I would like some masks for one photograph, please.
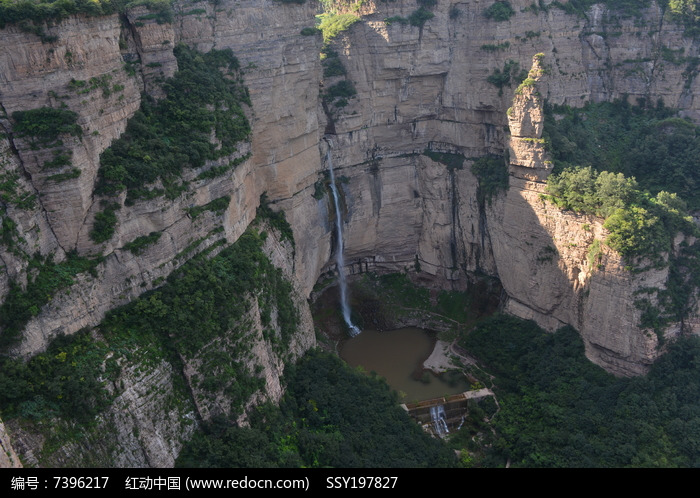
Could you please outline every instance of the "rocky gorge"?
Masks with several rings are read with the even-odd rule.
[[[11,420],[4,423],[15,450],[28,465],[172,466],[182,444],[200,421],[232,412],[230,392],[206,392],[195,379],[206,377],[206,352],[221,349],[238,355],[237,343],[246,343],[245,356],[236,359],[263,381],[243,405],[281,398],[280,376],[284,366],[316,343],[307,299],[321,274],[335,271],[332,255],[335,213],[326,188],[325,163],[329,141],[342,196],[347,273],[419,271],[421,283],[435,288],[465,289],[483,275],[499,278],[504,290],[503,310],[553,330],[568,323],[582,335],[589,359],[622,377],[643,374],[663,351],[657,335],[640,326],[642,311],[634,305],[640,289],[665,286],[668,268],[631,273],[623,257],[604,245],[596,261],[588,257],[592,245],[607,236],[601,218],[563,210],[541,198],[552,165],[542,139],[544,102],[574,106],[617,99],[660,101],[697,123],[700,119],[697,76],[698,42],[664,12],[663,5],[651,1],[634,17],[600,2],[579,15],[550,4],[512,1],[513,16],[501,21],[484,15],[493,2],[439,0],[421,25],[405,22],[417,8],[415,0],[356,2],[361,18],[329,44],[343,72],[328,71],[328,58],[320,60],[321,36],[299,34],[314,24],[317,2],[226,0],[218,2],[174,2],[170,21],[156,17],[147,5],[135,6],[123,13],[97,16],[78,14],[41,26],[49,41],[12,23],[0,30],[0,65],[2,225],[0,296],[6,303],[42,273],[35,260],[60,264],[84,257],[94,262],[90,271],[75,272],[29,315],[7,350],[12,357],[28,359],[45,351],[54,338],[87,330],[97,342],[118,343],[99,328],[107,313],[154,289],[199,253],[212,257],[238,241],[254,222],[263,194],[275,211],[283,211],[294,235],[290,242],[271,223],[258,225],[268,235],[261,243],[262,252],[290,283],[298,318],[296,331],[281,350],[269,334],[281,334],[280,302],[268,313],[253,288],[240,298],[251,302],[243,316],[219,337],[209,338],[200,351],[177,348],[177,362],[164,353],[148,358],[135,353],[155,347],[152,343],[131,344],[117,361],[120,373],[109,379],[110,400],[87,437],[66,437],[68,424],[48,427]],[[250,102],[242,106],[252,131],[230,153],[181,172],[172,194],[132,199],[125,189],[110,196],[100,191],[100,157],[127,129],[127,124],[147,99],[164,100],[163,82],[179,70],[175,48],[181,44],[201,52],[232,49]],[[80,131],[61,131],[50,148],[21,130],[19,113],[41,108],[62,109],[73,113]],[[507,188],[491,189],[473,167],[476,163],[503,170]],[[697,315],[666,327],[665,338],[698,331]],[[91,234],[109,212],[114,218],[111,235],[96,240]],[[515,75],[524,71],[534,83],[518,88]],[[354,88],[344,96],[332,93],[341,82]],[[171,186],[159,178],[151,189],[165,191]],[[663,57],[670,51],[684,58]]]

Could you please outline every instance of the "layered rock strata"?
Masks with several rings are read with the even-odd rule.
[[[315,237],[299,237],[301,265],[296,265],[296,277],[309,292],[327,256],[328,241],[317,246],[314,241],[328,234],[312,199],[293,199],[293,195],[313,185],[320,167],[317,114],[318,38],[298,35],[313,17],[314,5],[288,6],[269,0],[266,7],[252,1],[216,6],[205,2],[177,6],[173,23],[160,23],[142,6],[129,11],[122,23],[117,15],[93,18],[76,15],[45,29],[59,39],[48,44],[12,25],[0,31],[2,88],[3,162],[6,171],[19,177],[20,188],[38,197],[34,209],[21,209],[8,203],[8,214],[17,225],[18,248],[26,254],[50,255],[59,263],[70,250],[88,256],[100,255],[105,259],[97,268],[97,278],[82,273],[71,288],[52,299],[27,326],[22,341],[13,352],[27,356],[44,349],[52,337],[98,324],[105,312],[134,298],[187,260],[176,256],[199,240],[195,254],[222,239],[233,243],[252,220],[262,192],[292,213],[303,209],[308,214],[288,217],[301,234],[307,231]],[[231,48],[238,57],[251,98],[252,142],[239,144],[238,152],[183,175],[190,188],[174,200],[159,198],[126,206],[120,196],[115,233],[106,243],[95,244],[90,237],[95,215],[101,210],[104,199],[94,195],[100,154],[122,133],[141,102],[141,91],[162,97],[158,81],[173,75],[178,66],[172,51],[176,43],[186,43],[200,50]],[[63,150],[70,154],[70,164],[59,171],[42,167],[56,155],[54,149],[35,149],[28,139],[13,134],[13,112],[54,106],[77,112],[82,137],[61,136]],[[0,295],[7,295],[10,281],[26,282],[26,262],[2,245],[0,255],[7,263],[2,272]],[[207,213],[194,219],[186,211],[226,195],[232,200],[222,217]],[[208,180],[196,180],[201,171],[226,164],[248,154],[250,158],[227,174]],[[137,256],[124,249],[125,244],[154,232],[162,233],[159,241]],[[52,180],[55,175],[79,169],[79,176]],[[311,260],[305,256],[320,251]],[[299,98],[284,98],[291,93]]]
[[[541,99],[572,106],[624,97],[678,107],[683,115],[699,121],[698,45],[652,1],[634,18],[596,4],[581,18],[550,4],[533,9],[531,0],[512,0],[515,15],[501,23],[484,15],[493,2],[441,1],[431,9],[434,16],[418,26],[405,22],[419,7],[414,0],[363,3],[363,18],[332,43],[347,74],[323,80],[319,61],[320,37],[299,35],[302,28],[313,26],[317,3],[290,4],[269,0],[225,0],[219,3],[175,3],[173,22],[159,23],[141,6],[129,11],[124,18],[73,16],[43,29],[58,40],[47,42],[12,25],[0,31],[0,157],[3,175],[12,175],[13,202],[3,197],[3,218],[16,226],[15,247],[0,243],[0,297],[6,298],[11,284],[28,285],[28,255],[52,256],[60,263],[71,253],[103,257],[94,276],[83,272],[33,315],[12,354],[28,357],[45,349],[54,336],[98,325],[105,313],[150,289],[197,252],[236,241],[253,219],[262,193],[285,212],[294,230],[295,248],[278,243],[267,250],[293,281],[303,324],[292,357],[314,344],[305,300],[322,271],[330,270],[333,209],[324,189],[325,132],[332,134],[332,156],[341,187],[349,272],[421,270],[419,277],[429,285],[464,289],[477,274],[500,277],[507,295],[506,310],[552,329],[567,323],[581,330],[589,357],[617,375],[641,374],[659,354],[655,335],[642,332],[632,295],[641,286],[663,287],[665,271],[630,275],[618,257],[603,247],[598,264],[588,262],[588,246],[606,236],[599,220],[560,211],[539,199],[549,170],[541,143]],[[121,134],[141,103],[142,93],[162,98],[158,82],[178,70],[172,47],[183,42],[201,51],[230,48],[239,59],[251,100],[252,137],[234,155],[183,175],[189,188],[174,200],[158,198],[127,206],[122,195],[113,238],[98,245],[89,236],[103,199],[94,194],[100,154]],[[167,410],[175,372],[165,363],[144,371],[135,366],[126,367],[115,403],[101,419],[99,428],[113,427],[124,442],[112,447],[97,436],[82,447],[69,440],[46,461],[37,452],[45,445],[39,433],[16,423],[10,428],[27,463],[171,466],[191,428],[190,419],[225,412],[225,400],[205,400],[195,392],[190,402]],[[56,157],[51,151],[35,150],[29,140],[13,133],[13,113],[47,106],[75,111],[83,136],[62,135],[63,147],[71,153],[70,165],[56,171],[43,167]],[[255,364],[263,366],[267,396],[276,400],[282,392],[278,378],[284,363],[258,336],[261,321],[255,309],[249,318]],[[478,157],[507,155],[511,155],[509,191],[488,197],[470,167]],[[545,60],[533,78],[549,73],[536,84],[539,99],[526,87],[507,114],[520,76],[539,52]],[[358,93],[344,103],[319,99],[318,82],[326,90],[341,79],[350,81]],[[197,180],[200,172],[248,155],[248,159],[224,176]],[[227,209],[191,217],[187,211],[224,196],[232,198]],[[162,236],[138,256],[125,249],[126,243],[156,231]],[[188,377],[198,370],[196,359],[184,369]],[[86,92],[76,91],[76,82],[92,82]],[[36,194],[35,204],[20,201]],[[155,395],[147,386],[163,387]]]
[[[595,5],[582,19],[554,7],[538,10],[514,1],[515,15],[505,23],[485,18],[486,5],[469,2],[441,2],[433,9],[434,17],[418,27],[385,18],[408,18],[417,6],[407,1],[364,4],[364,18],[336,40],[339,55],[358,93],[344,108],[331,106],[319,122],[315,81],[319,79],[318,39],[297,34],[312,21],[314,4],[286,5],[273,2],[264,10],[256,3],[175,5],[175,22],[159,24],[140,7],[129,12],[123,25],[115,15],[98,18],[72,17],[46,29],[59,40],[43,44],[38,37],[10,25],[0,33],[5,50],[0,59],[3,77],[3,126],[8,133],[4,157],[7,170],[19,173],[23,190],[37,193],[37,209],[23,211],[9,205],[8,215],[17,222],[25,253],[53,254],[58,262],[73,249],[82,254],[106,254],[96,280],[84,274],[68,292],[57,297],[27,325],[26,339],[15,351],[26,356],[43,349],[53,335],[97,324],[105,311],[134,297],[181,263],[175,256],[195,240],[205,239],[202,250],[222,236],[232,242],[247,227],[262,191],[285,210],[298,236],[296,278],[308,292],[330,257],[329,202],[311,197],[323,166],[319,152],[319,130],[326,120],[335,134],[333,156],[337,168],[350,182],[344,185],[348,225],[346,245],[352,270],[412,268],[416,260],[438,281],[465,282],[466,273],[476,270],[498,274],[488,240],[492,233],[477,196],[478,182],[469,170],[469,159],[459,168],[443,169],[422,153],[426,149],[473,158],[504,151],[505,110],[517,75],[499,87],[488,80],[497,70],[528,67],[533,51],[544,52],[550,76],[539,91],[551,102],[575,105],[587,100],[604,100],[619,97],[661,99],[695,117],[698,85],[687,63],[698,50],[653,2],[636,20]],[[224,178],[196,182],[175,202],[144,201],[118,211],[116,234],[107,244],[95,245],[88,237],[101,200],[92,195],[101,153],[122,131],[140,103],[140,90],[158,96],[157,80],[177,70],[171,47],[181,41],[199,49],[232,48],[241,60],[252,101],[253,134],[249,160]],[[12,134],[12,112],[38,107],[63,105],[77,113],[84,136],[64,138],[79,176],[58,182],[49,179],[55,172],[42,169],[49,156]],[[210,235],[222,220],[212,215],[194,222],[185,215],[185,209],[233,192],[232,202],[224,217],[225,235]],[[5,250],[2,295],[7,293],[10,280],[23,282],[25,263]],[[138,258],[120,249],[126,243],[157,230],[167,235]],[[515,162],[526,168],[538,161],[536,145],[523,135]],[[113,91],[71,92],[71,82],[108,78]]]
[[[546,80],[544,55],[540,54],[534,57],[527,84],[519,86],[508,114],[510,132],[510,188],[490,212],[491,239],[501,281],[509,296],[505,309],[512,314],[535,321],[549,331],[570,324],[579,330],[584,340],[588,358],[619,375],[637,375],[643,373],[658,355],[658,337],[654,334],[640,329],[641,311],[635,306],[636,292],[646,286],[663,287],[668,277],[668,269],[647,271],[639,275],[630,272],[621,257],[602,244],[608,235],[600,218],[563,211],[542,198],[546,190],[546,179],[552,169],[542,136],[544,122],[540,89]],[[597,241],[600,253],[592,254],[592,245]]]
[[[539,199],[551,167],[542,148],[542,101],[573,106],[625,97],[634,102],[663,100],[666,105],[681,108],[681,114],[697,119],[699,85],[691,64],[699,47],[653,2],[634,18],[596,4],[584,17],[571,16],[555,6],[533,9],[528,1],[512,2],[515,14],[503,23],[485,17],[489,4],[469,2],[440,2],[430,9],[434,15],[421,26],[413,26],[407,20],[418,7],[414,1],[365,3],[363,19],[338,36],[334,46],[358,94],[341,107],[329,101],[325,107],[336,148],[333,152],[338,175],[345,177],[346,260],[351,271],[412,269],[418,260],[423,274],[435,275],[432,285],[464,286],[474,273],[484,272],[502,278],[510,312],[536,321],[550,331],[567,323],[581,330],[590,359],[619,375],[641,374],[660,353],[655,335],[639,328],[640,311],[634,306],[634,291],[645,286],[664,286],[666,271],[631,275],[618,256],[603,248],[602,272],[587,263],[589,246],[606,235],[599,220],[563,212]],[[478,179],[469,171],[472,158],[509,153],[510,190],[488,202],[480,201]],[[542,53],[542,66],[536,69],[538,99],[517,99],[510,110],[513,94],[536,53]],[[425,151],[462,154],[466,158],[460,169],[432,161]],[[679,58],[669,57],[671,52],[685,55]],[[337,80],[327,78],[326,87]]]
[[[177,5],[174,23],[158,23],[142,6],[128,12],[125,18],[73,16],[45,29],[58,40],[46,43],[12,25],[0,32],[2,150],[2,175],[12,175],[13,198],[3,197],[3,217],[12,221],[12,246],[1,244],[0,296],[5,298],[13,282],[26,287],[28,262],[31,255],[63,262],[70,251],[87,257],[102,256],[93,274],[85,272],[73,277],[73,284],[57,292],[29,321],[12,353],[28,357],[44,350],[54,336],[98,325],[106,312],[159,285],[172,271],[203,250],[212,256],[240,237],[254,218],[262,194],[287,209],[298,240],[296,247],[269,235],[264,246],[268,256],[293,284],[293,299],[300,317],[297,335],[291,339],[289,350],[281,354],[264,338],[260,312],[253,297],[240,296],[256,304],[242,320],[251,352],[241,361],[264,380],[264,386],[247,401],[238,423],[244,423],[246,410],[265,400],[278,401],[282,393],[280,378],[284,366],[316,343],[306,298],[329,254],[330,233],[320,216],[328,215],[311,196],[319,167],[317,103],[319,72],[319,38],[298,35],[312,18],[316,7],[252,1]],[[172,48],[182,42],[203,51],[230,48],[239,59],[252,104],[248,112],[253,128],[252,141],[238,144],[236,153],[182,174],[188,188],[176,199],[155,198],[126,205],[124,193],[116,200],[120,205],[114,234],[106,243],[94,244],[89,235],[103,199],[94,194],[100,155],[122,132],[140,104],[142,92],[161,99],[160,81],[178,70]],[[79,440],[71,437],[71,423],[57,420],[48,428],[12,420],[7,428],[22,459],[30,465],[69,466],[172,466],[182,446],[201,421],[229,412],[231,402],[222,394],[212,399],[192,386],[188,393],[177,388],[199,374],[203,358],[188,358],[180,372],[163,359],[154,362],[134,351],[135,357],[121,365],[121,375],[112,387],[114,398],[109,407]],[[46,178],[57,173],[41,168],[53,152],[37,149],[13,131],[13,113],[42,107],[61,108],[75,112],[83,136],[59,136],[80,174],[57,183]],[[206,211],[191,217],[190,210],[226,196],[232,200],[223,212]],[[126,247],[131,241],[154,232],[161,234],[157,241],[135,254]],[[250,157],[224,175],[199,180],[199,173]],[[212,347],[226,347],[230,340],[222,336]],[[18,202],[36,194],[35,204]],[[309,196],[294,196],[302,190]]]

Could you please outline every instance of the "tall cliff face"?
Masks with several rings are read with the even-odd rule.
[[[205,3],[176,7],[175,22],[159,24],[142,6],[131,11],[121,21],[117,15],[102,17],[74,16],[46,29],[59,39],[45,44],[36,36],[11,25],[0,32],[2,80],[0,99],[4,112],[3,159],[6,173],[16,179],[18,192],[37,197],[32,209],[8,202],[8,216],[17,225],[14,237],[18,251],[3,247],[2,297],[8,293],[10,281],[26,281],[27,259],[18,253],[49,255],[61,262],[71,250],[83,255],[103,255],[95,278],[83,273],[67,292],[60,293],[29,322],[15,353],[26,355],[41,351],[57,333],[69,333],[98,324],[106,311],[131,300],[185,261],[176,256],[197,240],[201,251],[219,240],[235,241],[251,222],[262,193],[286,207],[293,225],[295,212],[310,210],[296,218],[304,229],[320,237],[323,226],[314,202],[295,200],[293,196],[314,183],[319,166],[317,117],[318,39],[298,34],[313,19],[314,5],[286,6],[270,1],[266,8],[253,1],[215,6]],[[141,91],[162,97],[158,81],[173,75],[178,66],[172,48],[181,42],[202,50],[231,48],[239,58],[251,99],[252,142],[239,144],[236,154],[184,174],[183,181],[190,183],[185,192],[174,199],[157,198],[126,205],[121,195],[114,235],[105,243],[95,244],[89,235],[106,199],[95,194],[100,154],[121,134],[141,103]],[[62,108],[75,112],[83,136],[61,136],[62,147],[37,148],[31,138],[13,132],[13,113],[42,107]],[[301,237],[297,277],[309,291],[326,256],[313,243],[314,238]],[[227,195],[232,200],[221,217],[208,212],[194,220],[186,209],[203,205]],[[124,249],[125,244],[156,231],[162,237],[137,256]],[[199,181],[201,171],[250,156],[230,173]],[[67,164],[58,168],[45,166],[61,154],[70,156]]]
[[[634,307],[634,292],[644,286],[662,286],[669,275],[663,270],[634,275],[625,269],[621,258],[604,248],[600,272],[587,261],[590,245],[606,236],[600,220],[564,212],[539,200],[551,167],[541,146],[542,100],[574,106],[619,98],[655,102],[659,99],[697,121],[699,88],[692,59],[699,53],[696,41],[683,36],[683,27],[670,22],[656,3],[629,17],[597,4],[583,16],[570,15],[555,7],[533,9],[530,2],[511,2],[515,15],[500,23],[484,16],[490,4],[467,2],[441,2],[431,9],[434,16],[418,27],[408,21],[418,7],[414,1],[366,3],[364,17],[333,43],[358,94],[340,108],[330,101],[325,105],[335,141],[334,164],[349,181],[344,187],[347,207],[346,258],[352,270],[412,268],[417,257],[423,273],[437,276],[441,284],[463,285],[473,271],[499,276],[508,296],[507,311],[531,319],[550,330],[569,323],[581,331],[589,358],[618,375],[642,374],[659,354],[656,335],[640,329],[640,311]],[[462,154],[465,158],[509,154],[510,187],[507,192],[484,203],[478,180],[470,170],[471,158],[464,161],[461,168],[434,162],[425,151]],[[543,78],[538,78],[539,102],[533,102],[527,91],[511,105],[513,93],[536,53],[543,53]],[[337,80],[326,77],[326,88]]]
[[[213,256],[240,237],[255,217],[261,195],[286,208],[298,238],[296,247],[269,235],[263,251],[292,284],[292,298],[300,316],[296,333],[283,353],[272,343],[278,311],[262,310],[254,296],[239,296],[251,306],[246,315],[230,327],[245,327],[246,357],[232,356],[232,361],[241,362],[263,383],[245,405],[281,398],[280,377],[284,366],[316,343],[306,298],[328,256],[328,246],[314,240],[331,237],[319,217],[327,214],[310,195],[320,166],[318,118],[319,38],[298,35],[313,19],[316,6],[252,1],[175,5],[174,22],[161,24],[142,6],[122,16],[86,17],[78,14],[44,29],[57,40],[44,43],[36,36],[12,26],[0,31],[2,156],[3,234],[0,297],[20,295],[52,259],[61,273],[78,257],[96,258],[91,272],[70,273],[31,314],[11,354],[30,357],[44,350],[55,336],[97,326],[107,312],[160,285],[167,276],[201,251]],[[125,356],[105,357],[105,363],[119,363],[119,377],[108,380],[111,402],[80,439],[70,437],[72,421],[35,425],[15,420],[7,421],[14,445],[25,463],[56,466],[172,466],[182,445],[202,420],[231,412],[231,395],[202,386],[201,379],[211,375],[210,351],[237,351],[241,331],[231,330],[196,355],[183,354],[176,362],[156,344],[138,344]],[[178,70],[173,48],[182,42],[202,51],[231,49],[238,57],[252,105],[246,111],[253,127],[252,140],[237,144],[237,152],[182,174],[183,191],[174,198],[159,197],[127,203],[124,192],[115,199],[96,194],[100,154],[125,131],[128,120],[137,112],[145,94],[162,100],[161,82]],[[76,114],[81,134],[60,133],[51,147],[35,147],[34,137],[20,134],[15,112],[48,107]],[[116,202],[114,233],[105,242],[95,243],[90,234],[106,202]],[[158,232],[157,240],[132,252],[128,244]],[[212,200],[230,199],[225,209],[207,209]],[[199,175],[230,164],[236,165],[223,174]],[[113,339],[95,332],[96,343],[112,344]],[[60,155],[69,160],[54,161]]]
[[[289,291],[290,304],[297,310],[296,333],[291,337],[284,338],[285,323],[281,320],[283,302],[278,298],[263,295],[255,286],[237,297],[242,303],[226,303],[232,308],[243,308],[243,314],[213,337],[201,336],[206,324],[180,325],[180,329],[159,333],[156,326],[134,323],[125,328],[103,325],[91,331],[89,338],[69,347],[73,351],[84,351],[98,360],[97,382],[91,392],[82,392],[102,408],[97,410],[89,403],[83,407],[94,411],[86,420],[76,413],[39,417],[30,409],[6,422],[12,446],[4,439],[4,445],[20,454],[25,465],[60,467],[112,466],[121,467],[172,467],[183,445],[200,425],[217,417],[232,417],[244,425],[249,408],[265,401],[278,402],[283,392],[280,379],[286,364],[294,360],[315,344],[312,320],[304,297],[297,286],[291,285]],[[260,248],[273,267],[278,267],[286,280],[292,281],[294,264],[289,240],[282,240],[270,226],[262,223],[256,229],[265,235]],[[152,304],[168,302],[163,294],[154,294],[137,302],[136,309],[150,308],[149,314],[165,308],[152,308]],[[68,360],[87,377],[95,373],[85,369],[86,355],[79,354]],[[200,307],[211,306],[211,302],[196,294],[208,286],[200,281],[191,292]],[[241,249],[235,256],[235,264],[244,266],[247,253]],[[52,389],[46,385],[35,398],[49,398]],[[196,348],[187,345],[192,340],[199,341]],[[168,314],[178,313],[178,309],[169,308]],[[260,240],[248,233],[248,240]],[[186,308],[183,300],[178,308]],[[75,393],[64,393],[69,398]]]
[[[542,198],[551,166],[542,136],[544,118],[540,91],[549,77],[543,54],[535,55],[527,83],[519,86],[509,112],[510,188],[489,213],[489,226],[493,228],[491,239],[501,281],[509,294],[505,309],[514,315],[534,320],[546,329],[553,330],[563,325],[572,325],[579,330],[584,340],[588,357],[616,374],[635,375],[643,373],[659,354],[657,335],[639,329],[642,312],[634,305],[636,293],[645,287],[663,287],[668,277],[668,269],[647,271],[640,274],[629,272],[620,256],[603,245],[607,233],[600,218],[563,211]],[[598,248],[598,254],[594,254],[594,243]]]
[[[101,256],[92,269],[72,275],[42,306],[32,309],[12,354],[29,357],[45,349],[54,337],[98,325],[106,312],[152,289],[198,251],[213,255],[238,239],[252,221],[262,193],[286,214],[294,232],[295,247],[273,238],[265,248],[268,256],[294,284],[294,298],[302,316],[299,334],[292,341],[290,360],[315,343],[305,298],[322,272],[331,268],[332,211],[324,185],[328,145],[341,185],[348,269],[353,273],[420,269],[420,276],[429,285],[462,288],[478,273],[500,277],[507,295],[506,310],[552,329],[567,323],[581,330],[589,357],[616,374],[638,374],[659,355],[656,337],[641,330],[633,296],[639,287],[661,286],[668,276],[662,271],[630,275],[618,256],[603,247],[598,269],[588,261],[589,246],[606,235],[599,219],[564,213],[539,199],[549,169],[541,143],[541,99],[572,105],[623,97],[664,102],[697,121],[700,117],[695,61],[700,47],[653,2],[636,17],[626,17],[597,4],[581,18],[554,6],[532,9],[530,0],[513,0],[514,16],[500,22],[484,16],[492,2],[440,0],[432,9],[433,17],[416,26],[407,21],[418,7],[414,0],[363,3],[363,18],[332,42],[346,75],[322,77],[319,37],[299,34],[314,23],[317,3],[287,4],[270,0],[175,3],[173,22],[160,23],[140,6],[120,16],[72,16],[44,29],[58,40],[46,42],[11,25],[0,31],[0,148],[3,221],[0,282],[2,300],[37,277],[36,260],[51,255],[58,264],[79,256]],[[182,173],[186,188],[172,199],[158,197],[129,203],[119,194],[113,236],[97,244],[90,235],[106,199],[96,193],[100,155],[122,133],[146,96],[165,98],[159,83],[179,69],[173,49],[180,42],[202,51],[230,48],[239,59],[252,104],[246,111],[252,123],[251,140],[238,143],[236,153]],[[41,454],[47,439],[65,437],[65,430],[49,433],[10,420],[7,425],[27,462],[56,465],[171,465],[196,422],[227,411],[229,400],[221,394],[209,396],[194,384],[205,358],[184,356],[181,373],[167,361],[125,363],[114,383],[114,400],[87,441],[68,441],[52,454]],[[36,148],[31,137],[18,132],[14,112],[47,107],[75,112],[82,134],[59,133],[60,146]],[[254,365],[259,365],[269,399],[280,398],[279,375],[287,358],[272,349],[257,302],[251,302],[247,323]],[[471,169],[484,156],[510,170],[509,190],[497,193]],[[539,99],[526,88],[507,114],[520,76],[537,52],[545,54],[537,89]],[[318,82],[326,95],[338,81],[350,80],[357,94],[344,100],[319,95]],[[161,235],[137,254],[127,245],[154,232]],[[189,391],[180,404],[175,380],[182,374]],[[228,196],[226,209],[192,211]],[[208,170],[241,162],[225,174],[199,177]],[[109,446],[100,430],[122,442]]]
[[[348,222],[346,246],[353,271],[410,269],[418,260],[425,275],[463,287],[470,271],[501,274],[489,240],[499,229],[489,225],[489,206],[485,204],[468,160],[452,167],[421,153],[426,149],[474,158],[506,151],[506,112],[517,75],[536,52],[544,53],[549,76],[539,87],[543,97],[552,102],[576,105],[587,100],[605,100],[623,95],[650,100],[661,99],[696,118],[698,85],[690,66],[698,48],[653,3],[638,16],[627,18],[596,4],[582,19],[557,8],[533,9],[525,2],[513,2],[515,15],[503,23],[484,17],[488,5],[469,2],[440,2],[423,26],[384,20],[410,17],[417,7],[412,1],[365,3],[362,19],[334,43],[358,94],[342,108],[328,102],[321,113],[316,83],[320,78],[317,38],[298,35],[313,19],[315,4],[285,5],[270,1],[266,9],[256,3],[175,5],[175,22],[159,24],[142,6],[124,16],[72,17],[45,29],[58,40],[48,43],[11,25],[1,31],[2,51],[3,165],[17,200],[36,195],[36,203],[7,202],[5,208],[15,227],[15,248],[1,247],[4,264],[0,295],[7,296],[11,281],[26,285],[27,259],[17,254],[51,255],[59,262],[72,250],[81,255],[104,254],[94,277],[82,272],[68,290],[56,294],[28,323],[15,353],[28,356],[45,348],[51,337],[97,324],[106,311],[137,296],[184,261],[176,256],[197,240],[202,250],[222,239],[232,242],[246,229],[262,192],[284,209],[297,235],[295,276],[307,293],[330,258],[329,203],[312,195],[324,169],[325,141],[319,148],[321,128],[334,132],[332,153],[335,165],[349,182],[343,185]],[[186,173],[187,191],[174,199],[144,200],[118,210],[115,234],[98,245],[89,236],[104,199],[94,194],[100,154],[124,129],[141,102],[141,91],[162,98],[158,81],[178,69],[172,46],[182,42],[202,50],[232,48],[240,60],[251,99],[252,141],[240,145],[237,153],[203,169],[251,155],[230,174],[198,181],[198,171]],[[13,113],[41,107],[65,108],[75,112],[83,136],[63,135],[61,152],[70,156],[68,164],[48,167],[59,155],[56,149],[35,148],[31,138],[13,132]],[[204,205],[225,195],[233,199],[221,217],[211,212],[194,220],[186,208]],[[165,235],[138,256],[123,248],[130,242],[154,232]],[[508,295],[522,301],[520,289]],[[337,81],[326,77],[325,89]]]

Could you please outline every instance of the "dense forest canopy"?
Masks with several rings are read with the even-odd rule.
[[[494,389],[498,396],[500,408],[493,421],[499,437],[481,464],[503,466],[508,459],[513,466],[532,467],[697,467],[700,463],[700,341],[697,337],[682,338],[670,345],[668,353],[655,363],[648,375],[631,379],[617,379],[585,359],[583,344],[577,332],[568,327],[553,334],[546,333],[532,323],[498,314],[479,325],[462,340],[461,344],[481,360],[488,371],[495,374]]]
[[[650,106],[631,105],[625,99],[608,103],[589,103],[579,109],[566,106],[546,106],[544,135],[554,160],[556,174],[570,166],[582,166],[635,178],[639,188],[655,195],[662,190],[675,193],[685,201],[691,211],[700,209],[700,172],[695,166],[700,153],[700,128],[690,121],[676,117],[676,111],[661,104]]]
[[[423,431],[399,405],[397,392],[391,390],[384,380],[350,368],[333,354],[310,350],[296,365],[287,367],[285,374],[287,392],[279,407],[268,405],[259,408],[252,417],[250,427],[239,427],[224,420],[219,420],[209,424],[188,443],[178,460],[178,465],[185,467],[325,467],[358,468],[451,467],[457,464],[454,454],[446,446]]]

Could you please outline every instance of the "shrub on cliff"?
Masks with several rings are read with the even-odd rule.
[[[487,77],[487,82],[495,86],[499,89],[499,96],[503,94],[503,88],[506,86],[512,86],[513,83],[519,83],[527,78],[528,72],[524,69],[520,69],[519,63],[511,59],[504,62],[503,69],[494,69],[493,73]]]
[[[512,7],[509,2],[505,1],[498,1],[493,4],[484,11],[484,16],[497,22],[506,21],[510,19],[516,13]]]
[[[319,29],[323,32],[323,40],[326,44],[340,33],[350,28],[352,25],[361,20],[356,14],[338,14],[326,13],[319,16],[320,22],[317,27]]]
[[[77,123],[78,115],[74,112],[66,109],[45,107],[23,111],[12,112],[12,117],[15,122],[13,130],[16,136],[30,138],[32,148],[62,146],[59,136],[63,134],[82,137],[82,129]]]
[[[116,210],[120,207],[117,203],[111,204],[110,202],[110,206],[97,213],[96,213],[92,229],[90,232],[90,237],[94,242],[99,243],[104,242],[112,238],[117,222]]]
[[[422,27],[426,22],[434,17],[434,14],[425,8],[421,6],[419,9],[411,13],[408,18],[409,24],[418,27]]]
[[[346,70],[339,57],[339,53],[330,46],[330,44],[324,44],[321,49],[320,55],[321,63],[323,70],[323,76],[325,77],[340,76],[346,74]]]
[[[320,33],[321,33],[321,31],[314,27],[304,27],[299,33],[303,36],[314,36]]]
[[[508,169],[505,161],[502,156],[485,156],[478,159],[472,164],[471,169],[472,173],[477,177],[479,184],[479,188],[477,193],[479,202],[483,204],[486,200],[490,205],[494,196],[508,189],[509,185],[509,178]]]

